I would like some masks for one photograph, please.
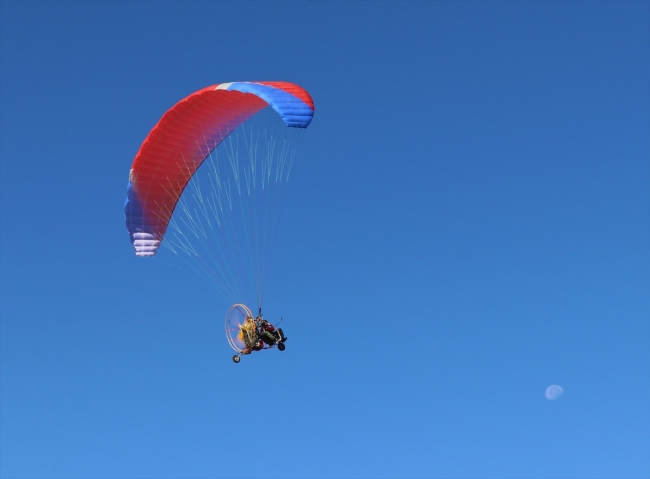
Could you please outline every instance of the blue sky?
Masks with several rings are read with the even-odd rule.
[[[38,2],[0,1],[1,254],[0,393],[0,476],[4,478],[238,477],[367,478],[523,478],[648,477],[650,473],[650,3],[637,2]],[[317,109],[293,171],[265,303],[266,316],[286,318],[287,351],[254,355],[235,365],[223,333],[223,318],[230,303],[188,272],[132,255],[122,211],[129,168],[143,139],[169,106],[196,90],[220,82],[256,79],[293,81],[311,92]],[[561,398],[548,402],[543,392],[552,383],[565,388]]]

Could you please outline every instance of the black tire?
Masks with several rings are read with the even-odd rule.
[[[239,355],[234,355],[232,358],[233,362],[238,363],[239,363],[241,358],[240,357]]]
[[[278,345],[277,346],[280,351],[284,351],[286,346],[285,345],[284,343],[278,343]]]

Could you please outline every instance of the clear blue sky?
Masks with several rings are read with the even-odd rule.
[[[1,222],[0,467],[1,478],[208,478],[623,478],[650,476],[650,4],[646,2],[40,2],[0,1]],[[265,303],[266,315],[285,318],[288,350],[252,356],[236,366],[223,334],[223,317],[230,304],[192,274],[134,256],[122,218],[129,167],[143,139],[162,114],[177,101],[201,87],[234,80],[288,80],[305,87],[313,96],[317,110],[294,168]],[[552,383],[565,388],[561,398],[549,402],[543,392]]]

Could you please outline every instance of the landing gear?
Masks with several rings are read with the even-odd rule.
[[[238,363],[239,363],[241,359],[239,355],[234,355],[232,358],[233,362]]]
[[[285,344],[281,342],[282,343],[278,343],[277,346],[280,351],[284,351],[286,346],[285,345]]]

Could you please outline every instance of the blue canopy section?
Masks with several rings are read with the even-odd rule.
[[[281,89],[266,85],[256,83],[236,82],[228,86],[227,90],[234,90],[246,93],[252,93],[266,101],[281,117],[288,127],[305,128],[309,125],[313,117],[314,112],[312,108],[304,102],[292,94]]]

